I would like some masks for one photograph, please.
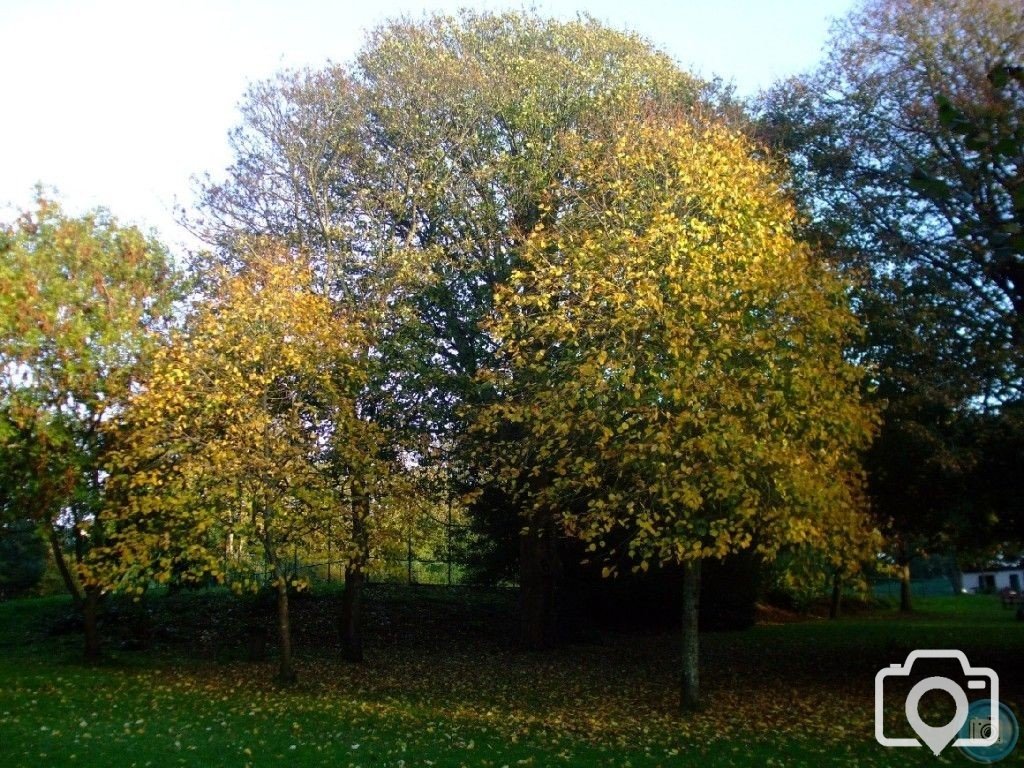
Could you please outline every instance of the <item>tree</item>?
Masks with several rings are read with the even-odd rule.
[[[848,520],[836,519],[819,540],[812,543],[803,543],[781,549],[774,561],[772,589],[780,591],[789,598],[802,605],[821,598],[824,593],[829,593],[829,619],[839,619],[844,593],[852,588],[862,593],[870,592],[869,577],[888,572],[886,564],[880,560],[880,553],[884,552],[885,541],[873,517],[860,509],[850,509]]]
[[[936,314],[932,321],[960,328],[964,342],[946,338],[947,354],[963,355],[973,345],[972,380],[957,379],[953,385],[974,387],[989,398],[1003,399],[1020,388],[1019,354],[1014,355],[1021,302],[1020,255],[997,247],[1003,225],[1012,219],[1021,173],[1011,158],[993,154],[1020,121],[1020,104],[1006,79],[989,79],[991,68],[1024,59],[1024,22],[1015,3],[1004,0],[869,0],[835,27],[826,63],[817,73],[780,84],[763,97],[759,106],[764,134],[778,147],[787,151],[796,170],[795,185],[827,238],[876,269],[887,266],[890,277],[909,287],[926,286]],[[961,125],[974,119],[985,122],[985,134],[998,138],[989,149]]]
[[[884,426],[867,461],[874,507],[888,521],[895,556],[905,575],[902,608],[910,610],[909,561],[918,553],[957,540],[961,490],[975,458],[960,439],[975,410],[995,411],[1021,397],[1024,264],[1018,233],[1021,190],[1019,143],[1022,104],[1013,71],[1024,56],[1024,18],[1011,0],[867,0],[835,27],[826,61],[816,73],[777,85],[756,104],[763,139],[786,154],[794,168],[793,186],[808,217],[808,232],[836,262],[859,279],[856,303],[868,331],[859,353],[875,365],[877,400],[886,404]]]
[[[1007,62],[1018,61],[1024,46],[1024,32],[1018,27],[1018,50],[1002,54],[1007,58],[994,60],[987,76],[990,87],[981,89],[985,98],[982,102],[958,103],[944,93],[936,97],[939,124],[952,135],[962,140],[964,148],[970,153],[976,202],[968,215],[950,215],[953,232],[986,264],[986,274],[1009,294],[1016,321],[1011,336],[1019,346],[1024,329],[1021,318],[1024,313],[1024,296],[1020,284],[1024,278],[1024,167],[1024,66]],[[955,178],[948,180],[925,169],[916,168],[913,180],[924,195],[942,210],[954,211],[965,201],[965,191]],[[991,190],[981,188],[987,184]]]
[[[501,352],[502,365],[487,377],[503,398],[484,412],[476,428],[498,444],[500,474],[517,484],[524,465],[537,480],[529,501],[557,519],[560,526],[606,558],[626,555],[637,570],[671,562],[685,567],[683,705],[697,705],[697,599],[701,561],[752,548],[767,558],[793,542],[827,544],[831,530],[858,520],[860,501],[857,455],[872,435],[872,414],[858,395],[862,370],[845,359],[844,350],[858,331],[841,283],[795,240],[794,213],[770,168],[754,159],[749,144],[728,129],[680,122],[622,125],[620,138],[601,146],[570,132],[560,139],[576,164],[541,210],[558,205],[558,195],[575,197],[578,204],[529,236],[521,266],[497,295],[497,318],[489,327]]]
[[[287,567],[292,547],[332,536],[346,559],[359,558],[380,509],[371,511],[369,497],[390,471],[379,459],[380,434],[358,411],[356,396],[365,379],[366,340],[360,325],[313,290],[313,273],[301,254],[260,240],[245,255],[246,268],[235,275],[223,269],[208,277],[214,284],[211,298],[200,304],[183,329],[154,352],[152,374],[111,429],[123,447],[110,464],[118,514],[106,552],[109,569],[96,575],[103,583],[137,589],[151,577],[162,583],[181,573],[229,582],[235,589],[257,588],[266,572],[277,593],[281,681],[294,681],[288,591],[298,583]]]
[[[77,217],[67,216],[57,204],[40,196],[36,208],[0,230],[0,430],[8,505],[38,525],[50,542],[54,559],[70,595],[84,611],[87,656],[94,659],[100,652],[96,626],[99,590],[79,587],[74,570],[84,566],[89,549],[104,538],[102,508],[105,485],[101,467],[109,445],[101,426],[121,410],[146,360],[148,329],[160,328],[171,309],[178,277],[163,246],[134,228],[121,226],[104,210]],[[61,540],[68,529],[74,542],[72,566]]]
[[[421,22],[394,20],[374,31],[352,64],[314,72],[290,73],[252,88],[243,105],[243,124],[232,136],[236,158],[225,183],[207,183],[202,194],[203,226],[212,242],[227,242],[239,231],[272,232],[302,243],[322,258],[335,300],[360,300],[363,276],[388,272],[387,260],[418,259],[425,273],[420,288],[407,294],[410,312],[381,349],[381,375],[370,391],[391,393],[396,407],[380,416],[410,433],[425,462],[432,454],[445,455],[459,477],[480,478],[476,449],[459,440],[469,412],[495,395],[476,375],[493,364],[493,343],[480,324],[492,314],[492,296],[518,262],[530,233],[560,212],[539,208],[547,188],[558,181],[571,161],[555,137],[570,129],[584,140],[608,140],[623,122],[724,101],[712,87],[680,71],[667,56],[636,37],[607,29],[590,18],[560,23],[522,14],[464,14],[457,17],[435,16]],[[557,555],[551,535],[521,536],[521,576],[526,616],[550,616],[550,578]],[[520,511],[505,494],[471,485],[453,491],[486,491],[490,505],[520,528]],[[525,644],[537,647],[552,642],[551,628],[526,620],[521,636]],[[537,520],[533,529],[552,532],[547,521]]]

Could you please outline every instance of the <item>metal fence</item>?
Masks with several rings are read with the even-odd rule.
[[[937,577],[925,579],[911,579],[911,594],[918,597],[951,596],[955,594],[954,587],[951,579],[947,577]],[[873,594],[879,598],[899,598],[901,591],[901,582],[897,579],[886,579],[873,582],[872,587]]]
[[[411,551],[404,557],[388,557],[372,556],[364,574],[366,582],[417,585],[443,585],[454,586],[474,583],[464,559],[453,554],[448,557],[429,559],[417,555]],[[303,579],[313,585],[343,583],[347,561],[342,558],[327,558],[323,552],[313,553],[294,551],[284,564],[289,576]],[[272,571],[267,567],[262,574],[263,584],[272,581]]]
[[[453,560],[428,560],[415,558],[372,558],[365,575],[367,582],[402,583],[413,585],[458,585],[467,583],[466,570],[464,565]],[[344,560],[309,563],[298,561],[292,563],[291,570],[293,574],[315,584],[329,584],[343,581],[346,564]]]

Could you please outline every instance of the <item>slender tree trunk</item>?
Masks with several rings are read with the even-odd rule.
[[[50,523],[48,536],[56,566],[68,592],[71,596],[74,603],[77,607],[81,608],[83,603],[83,597],[78,585],[70,571],[59,540],[56,529]]]
[[[542,520],[535,519],[529,531],[520,537],[520,611],[521,615],[520,642],[523,647],[532,650],[540,650],[553,647],[558,643],[557,620],[557,593],[560,570],[554,519],[547,513]]]
[[[900,611],[904,613],[909,613],[913,611],[912,602],[910,567],[909,559],[901,561],[900,607]]]
[[[273,536],[276,521],[273,507],[257,495],[252,502],[254,517],[262,517],[263,525],[263,544],[266,561],[275,577],[277,594],[277,610],[280,660],[278,679],[283,685],[290,685],[296,682],[297,676],[293,665],[288,592],[288,582],[285,565]]]
[[[282,684],[290,685],[296,682],[297,676],[293,664],[292,649],[290,629],[290,618],[287,580],[279,567],[278,569],[277,588],[278,625],[280,652],[280,664],[278,678]]]
[[[838,571],[833,574],[831,599],[829,609],[829,618],[834,620],[838,618],[840,614],[842,593],[842,579]]]
[[[84,600],[82,606],[85,648],[84,653],[87,662],[97,662],[101,657],[101,645],[98,627],[99,603],[101,595],[100,590],[96,587],[86,587]]]
[[[519,578],[520,586],[520,641],[522,646],[528,649],[540,649],[546,647],[546,634],[544,628],[544,613],[539,534],[531,529],[520,536]]]
[[[701,560],[684,563],[683,572],[682,641],[682,666],[681,709],[691,711],[699,708],[700,702],[699,667],[699,604],[701,569]]]
[[[361,482],[353,482],[352,519],[352,533],[358,554],[345,568],[345,583],[339,620],[339,629],[342,657],[348,661],[361,662],[364,657],[361,616],[362,595],[365,578],[364,569],[368,552],[368,534],[366,526],[370,502],[367,490]]]
[[[86,661],[95,662],[101,658],[101,641],[98,627],[100,604],[102,597],[102,590],[97,584],[84,586],[84,601],[82,605],[85,648],[84,652]],[[74,531],[76,564],[80,569],[85,562],[89,547],[102,547],[105,538],[103,521],[99,509],[95,509],[89,537],[84,534],[80,513],[76,513]],[[92,490],[99,498],[101,486],[98,468],[92,471]]]
[[[345,584],[342,599],[340,622],[340,629],[343,658],[349,661],[362,662],[364,657],[361,627],[361,610],[363,579],[362,569],[357,566],[347,566],[345,573]]]

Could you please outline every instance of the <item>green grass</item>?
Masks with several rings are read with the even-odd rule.
[[[900,765],[969,764],[952,750],[937,760],[923,750],[886,750],[874,743],[872,727],[873,678],[880,665],[902,660],[915,647],[957,647],[975,663],[991,665],[1001,674],[1004,700],[1021,712],[1024,625],[987,596],[919,600],[920,613],[907,619],[888,609],[834,622],[812,621],[758,627],[747,632],[702,635],[706,710],[687,716],[675,712],[678,639],[670,635],[600,635],[548,654],[517,653],[506,640],[515,602],[508,593],[464,590],[375,588],[368,602],[369,655],[363,666],[339,662],[329,638],[334,592],[308,598],[296,607],[300,684],[285,690],[273,684],[274,662],[248,663],[237,647],[238,603],[222,592],[162,596],[148,602],[147,622],[157,628],[184,627],[185,635],[213,627],[220,643],[205,659],[180,635],[157,631],[155,648],[144,652],[117,650],[133,612],[120,607],[107,627],[109,659],[95,668],[79,663],[79,635],[48,633],[70,609],[64,599],[44,598],[0,604],[0,766],[65,765],[102,766],[411,766],[627,766]]]

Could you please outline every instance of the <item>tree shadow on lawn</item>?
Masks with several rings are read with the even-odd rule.
[[[874,676],[880,668],[902,661],[915,648],[959,648],[977,665],[992,666],[1001,674],[1003,700],[1019,708],[1024,682],[1024,625],[994,611],[961,622],[956,614],[936,613],[908,619],[867,615],[832,622],[817,620],[731,632],[702,633],[702,665],[705,705],[701,712],[684,715],[678,712],[679,635],[588,631],[587,640],[539,654],[517,650],[512,641],[516,618],[515,593],[505,590],[371,587],[366,606],[367,662],[356,666],[339,660],[335,623],[338,593],[303,595],[293,603],[300,686],[291,695],[401,711],[416,719],[443,719],[496,727],[511,735],[547,731],[622,744],[808,739],[824,747],[873,742]],[[273,659],[256,665],[244,661],[245,632],[256,622],[273,626],[273,608],[257,599],[241,602],[227,594],[198,592],[148,598],[142,608],[113,605],[105,627],[110,645],[116,648],[133,616],[143,616],[153,639],[149,653],[137,655],[167,673],[249,681],[251,685],[273,687]],[[212,637],[215,648],[208,658],[194,659],[194,638],[198,632]],[[190,662],[183,667],[172,662],[174,651]]]

